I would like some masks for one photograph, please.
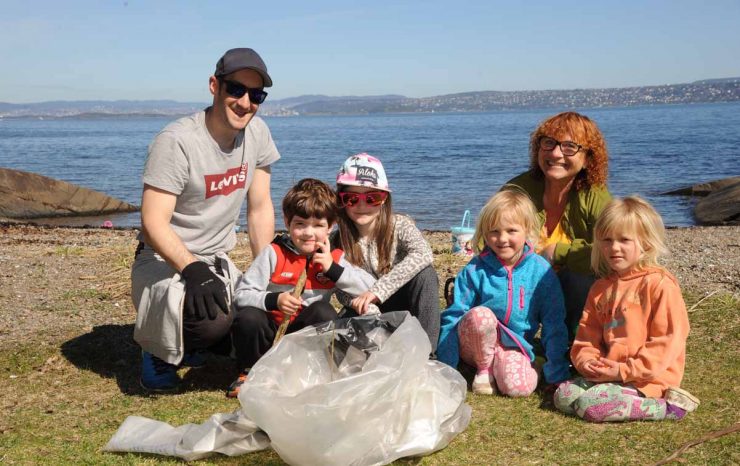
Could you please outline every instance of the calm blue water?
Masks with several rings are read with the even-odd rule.
[[[470,209],[475,217],[487,198],[508,180],[528,167],[528,136],[541,120],[556,112],[545,110],[466,114],[439,114],[266,118],[283,158],[273,168],[273,200],[278,211],[282,196],[294,182],[304,177],[317,177],[332,184],[336,171],[347,156],[364,151],[377,156],[384,162],[393,193],[395,210],[413,215],[421,229],[446,229],[458,223],[465,209]],[[691,201],[686,197],[658,196],[662,192],[697,183],[740,174],[740,103],[582,110],[598,123],[606,137],[611,156],[609,186],[612,193],[619,196],[636,193],[645,197],[655,205],[668,225],[684,226],[693,224]],[[154,136],[171,119],[151,118],[104,120],[0,120],[0,166],[34,172],[91,188],[135,204],[140,202],[142,169],[148,144]],[[111,217],[116,226],[139,226],[138,213]],[[64,224],[100,224],[102,219],[64,220]]]

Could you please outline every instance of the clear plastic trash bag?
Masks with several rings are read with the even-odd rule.
[[[464,404],[467,383],[457,371],[442,363],[427,360],[431,347],[427,336],[416,319],[405,311],[372,316],[338,320],[308,331],[304,330],[286,337],[251,370],[248,383],[239,394],[243,412],[270,436],[272,448],[288,463],[304,465],[361,465],[386,464],[400,457],[426,454],[445,447],[454,436],[465,429],[470,419],[470,408]]]
[[[270,441],[266,434],[255,424],[243,415],[241,409],[229,414],[215,414],[202,424],[188,424],[176,427],[163,422],[138,416],[128,416],[103,449],[112,452],[129,452],[148,453],[178,457],[188,461],[200,459],[219,453],[231,456],[236,456],[265,449],[270,446]]]
[[[269,445],[290,465],[366,465],[387,464],[401,457],[424,455],[443,448],[469,425],[471,410],[465,403],[466,382],[457,371],[446,365],[427,359],[431,348],[427,336],[416,319],[404,311],[335,321],[287,335],[253,367],[239,394],[241,409],[226,419],[231,425],[229,442],[218,441],[222,435],[217,425],[211,425],[211,431],[197,433],[219,448],[212,451],[233,455],[242,447],[244,453],[258,449],[261,430],[269,436]],[[110,451],[136,451],[175,455],[185,459],[196,459],[185,455],[183,441],[171,437],[179,446],[166,452],[141,449],[141,445],[122,449],[120,441],[111,449],[111,444],[126,426],[127,419],[105,448]],[[201,440],[197,457],[201,458],[207,446]],[[234,427],[242,428],[246,439],[239,439]],[[229,448],[231,440],[243,443],[239,448]],[[217,414],[202,426],[192,426],[198,429],[213,421]],[[249,426],[258,426],[260,430],[250,430]]]

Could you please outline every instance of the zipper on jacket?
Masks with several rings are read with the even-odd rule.
[[[533,253],[533,249],[529,243],[527,243],[530,247],[529,251],[527,251],[520,256],[516,263],[511,266],[507,266],[498,256],[495,256],[503,266],[507,273],[507,309],[504,324],[508,324],[510,318],[511,312],[513,305],[513,271],[525,258],[527,256]]]
[[[524,287],[522,286],[520,286],[519,291],[519,306],[520,310],[523,310],[524,308],[524,298],[525,294]]]
[[[510,318],[513,305],[513,267],[505,267],[507,274],[507,309],[504,321],[504,325],[508,325]]]

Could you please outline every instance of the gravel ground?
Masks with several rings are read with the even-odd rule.
[[[118,230],[44,227],[32,225],[0,223],[0,349],[30,341],[53,342],[91,331],[94,326],[109,324],[132,324],[135,316],[129,297],[129,268],[136,243],[134,230]],[[740,293],[740,226],[673,228],[667,231],[667,242],[672,255],[663,262],[677,277],[684,290],[699,297],[715,293],[726,293],[738,297]],[[441,280],[454,274],[465,261],[449,255],[449,233],[424,231],[435,252],[435,261]],[[232,255],[239,266],[244,269],[250,260],[245,234],[239,234],[239,246]]]
[[[726,291],[736,296],[740,295],[740,226],[729,226],[725,227],[704,227],[672,228],[667,230],[667,245],[672,254],[663,260],[664,265],[677,277],[683,288],[689,291],[703,295],[715,292]]]
[[[666,232],[666,243],[671,255],[662,259],[662,263],[676,276],[683,289],[692,293],[704,296],[710,293],[725,292],[736,296],[740,295],[740,226],[715,226],[713,227],[692,227],[668,228]],[[448,248],[449,234],[445,232],[425,232],[426,237],[435,248]]]

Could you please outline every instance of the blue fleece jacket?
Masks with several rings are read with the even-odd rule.
[[[507,348],[517,348],[534,362],[533,338],[542,324],[541,340],[547,360],[543,368],[546,383],[556,383],[567,379],[569,374],[567,357],[568,343],[563,296],[559,281],[554,271],[546,260],[532,251],[530,245],[526,245],[521,258],[513,267],[507,268],[488,247],[466,265],[455,278],[454,303],[442,313],[441,331],[437,354],[439,360],[453,367],[457,367],[459,360],[459,343],[457,327],[461,319],[472,307],[485,306],[493,311],[499,322],[499,333],[502,345]]]

